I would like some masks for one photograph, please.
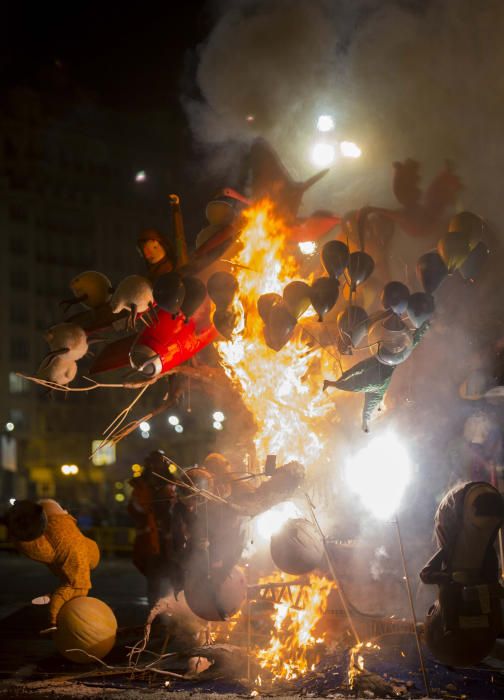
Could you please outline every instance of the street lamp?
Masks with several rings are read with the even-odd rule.
[[[79,470],[79,468],[77,465],[73,464],[67,465],[69,464],[65,464],[61,466],[61,470],[62,474],[66,476],[70,475],[74,475],[78,474]]]

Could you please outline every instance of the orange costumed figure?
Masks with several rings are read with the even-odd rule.
[[[58,612],[65,602],[73,598],[87,595],[91,587],[90,571],[99,564],[100,554],[96,542],[84,536],[77,526],[75,519],[55,501],[47,499],[37,503],[29,500],[17,501],[7,513],[6,522],[10,538],[14,541],[16,548],[32,560],[44,563],[60,580],[60,585],[50,596],[49,613],[51,626],[56,626]]]

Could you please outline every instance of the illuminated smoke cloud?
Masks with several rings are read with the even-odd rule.
[[[201,144],[221,146],[228,154],[217,159],[217,167],[226,169],[235,153],[229,143],[246,142],[259,133],[272,141],[297,176],[303,178],[314,171],[309,152],[317,136],[316,123],[319,114],[334,114],[336,139],[353,141],[364,151],[356,162],[343,159],[335,163],[332,175],[311,192],[306,204],[348,209],[367,200],[387,204],[391,199],[391,162],[413,156],[423,162],[426,179],[435,173],[447,157],[454,160],[467,185],[463,204],[497,216],[499,182],[504,166],[504,148],[501,137],[504,110],[499,79],[504,70],[504,53],[501,48],[504,6],[500,0],[485,0],[484,4],[468,0],[437,0],[433,2],[382,2],[365,0],[334,4],[320,0],[271,0],[267,2],[231,2],[218,5],[221,14],[207,42],[200,48],[197,81],[203,100],[186,102],[194,132]]]

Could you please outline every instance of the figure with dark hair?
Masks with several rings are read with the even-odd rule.
[[[55,501],[47,499],[36,502],[25,500],[17,501],[6,514],[6,523],[9,535],[19,552],[33,560],[43,562],[60,580],[60,584],[50,597],[49,613],[51,626],[56,626],[58,612],[65,602],[73,598],[87,595],[91,587],[90,571],[99,564],[100,554],[96,542],[84,536],[79,529],[74,518]]]
[[[439,588],[438,600],[429,610],[425,625],[427,645],[438,660],[451,665],[461,665],[477,663],[489,653],[497,637],[502,631],[502,617],[500,603],[504,591],[499,582],[499,566],[494,544],[498,533],[504,522],[504,501],[498,490],[486,482],[470,482],[456,486],[448,492],[439,505],[435,518],[435,535],[439,549],[420,572],[420,578],[426,584],[437,584]]]
[[[185,236],[180,205],[180,198],[176,195],[169,195],[172,212],[172,218],[175,237],[175,248],[168,238],[156,229],[150,228],[141,232],[137,239],[137,247],[147,266],[149,279],[153,282],[162,275],[185,265],[188,260],[187,246]]]
[[[162,596],[169,592],[162,589],[164,579],[166,589],[171,588],[176,574],[176,566],[173,555],[172,530],[172,518],[176,497],[175,487],[159,478],[155,473],[164,474],[168,468],[163,450],[155,450],[146,457],[142,474],[129,480],[133,490],[128,506],[128,511],[135,524],[136,536],[133,551],[133,562],[137,569],[146,577],[149,603],[154,604]]]

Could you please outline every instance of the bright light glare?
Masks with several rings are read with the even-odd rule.
[[[140,431],[145,432],[149,432],[150,430],[150,424],[146,421],[142,421],[139,426]]]
[[[215,411],[213,414],[213,420],[217,422],[223,422],[225,419],[225,415],[220,411]]]
[[[5,427],[8,432],[12,432],[14,430],[15,426],[12,422],[7,422],[5,426]]]
[[[184,429],[182,425],[181,424],[177,424],[174,428],[177,433],[182,433]]]
[[[10,498],[9,501],[10,505],[14,505],[16,501],[16,499],[14,498]]]
[[[326,143],[321,142],[316,144],[313,148],[311,156],[313,164],[318,167],[327,167],[333,163],[335,156],[335,149],[333,145]]]
[[[409,456],[405,448],[393,434],[385,434],[371,440],[369,444],[350,459],[346,466],[346,479],[349,486],[360,498],[364,506],[378,518],[383,519],[391,518],[398,507],[411,477],[412,466]]]
[[[214,421],[213,424],[213,428],[216,430],[223,430],[223,426],[222,422],[218,421]]]
[[[174,415],[170,415],[168,418],[168,423],[173,426],[177,426],[179,423],[180,422],[178,417]]]
[[[121,493],[116,493],[115,496],[115,500],[118,502],[124,502],[125,498],[125,495]]]
[[[69,464],[65,464],[61,466],[61,472],[65,475],[76,475],[79,471],[79,470],[78,466],[74,464],[68,465]]]
[[[362,155],[362,151],[354,142],[343,141],[340,145],[340,151],[343,156],[347,158],[358,158]]]
[[[135,176],[135,181],[138,182],[143,182],[145,181],[147,176],[145,171],[141,170],[142,171],[138,171]]]
[[[256,538],[266,541],[273,535],[277,533],[288,520],[292,518],[298,518],[302,516],[302,513],[296,505],[292,502],[288,501],[279,504],[255,518],[253,522],[253,530]]]
[[[147,439],[150,437],[150,433],[147,431],[142,431],[141,434],[142,438]]]
[[[322,132],[326,132],[331,131],[334,127],[334,120],[332,116],[328,115],[319,115],[317,122],[317,127],[318,131]]]
[[[301,253],[305,255],[314,255],[317,249],[317,245],[316,242],[312,241],[304,241],[297,244]]]

